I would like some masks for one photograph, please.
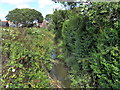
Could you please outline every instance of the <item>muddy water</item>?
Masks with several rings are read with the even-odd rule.
[[[55,63],[50,73],[51,73],[52,78],[56,80],[59,80],[61,83],[63,87],[68,88],[70,87],[70,80],[68,76],[68,72],[66,71],[68,71],[63,62],[61,62],[57,61],[59,62]]]

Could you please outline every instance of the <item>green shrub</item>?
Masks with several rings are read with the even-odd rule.
[[[58,10],[54,11],[53,15],[52,16],[52,22],[54,26],[55,34],[55,41],[59,41],[57,40],[61,38],[61,33],[63,22],[67,19],[68,15],[67,10],[59,10],[57,11]]]
[[[115,88],[119,88],[120,86],[120,77],[119,79],[120,71],[120,54],[119,39],[120,41],[119,35],[119,31],[120,33],[118,26],[120,26],[119,19],[120,13],[118,13],[118,11],[120,7],[118,7],[117,3],[93,3],[91,7],[88,7],[84,8],[84,12],[87,10],[86,15],[85,14],[81,14],[81,16],[75,16],[64,22],[62,30],[63,42],[64,58],[66,62],[70,68],[70,71],[72,79],[72,84],[70,84],[74,87],[84,87],[91,88],[89,87]],[[112,17],[112,19],[117,18],[117,19],[113,21],[107,16],[111,16],[111,14],[115,15],[117,16]],[[86,9],[87,8],[88,8],[90,9]]]

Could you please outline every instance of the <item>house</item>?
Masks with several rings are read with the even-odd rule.
[[[48,22],[44,21],[41,23],[38,22],[38,20],[34,20],[33,23],[34,25],[38,27],[47,28],[47,23]]]
[[[40,27],[47,28],[47,22],[46,21],[42,21],[44,22],[40,23]]]
[[[12,21],[8,21],[9,27],[16,27],[16,23],[15,25]]]
[[[0,26],[5,27],[9,27],[8,21],[0,21]]]
[[[0,26],[5,27],[16,27],[16,26],[13,22],[9,21],[0,21]]]
[[[36,18],[33,22],[34,26],[39,27],[40,27],[40,24]]]

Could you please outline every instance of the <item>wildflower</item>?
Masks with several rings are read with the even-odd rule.
[[[118,20],[116,19],[118,18],[114,18],[114,21]]]
[[[4,32],[6,29],[3,29]]]
[[[15,72],[15,69],[12,69],[12,72]]]
[[[6,88],[10,87],[8,86],[10,85],[6,85]]]
[[[1,39],[4,40],[4,38]]]

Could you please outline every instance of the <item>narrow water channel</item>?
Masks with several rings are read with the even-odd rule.
[[[59,80],[61,83],[63,87],[68,88],[70,87],[70,80],[68,76],[68,70],[65,66],[63,62],[60,62],[58,59],[58,62],[54,64],[52,69],[50,73],[53,79],[55,80]]]

